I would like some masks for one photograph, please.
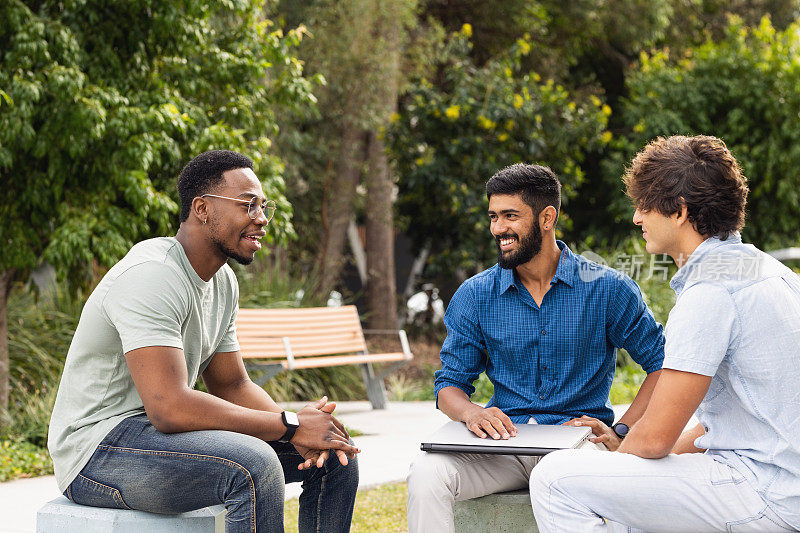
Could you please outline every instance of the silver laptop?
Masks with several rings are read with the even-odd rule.
[[[513,455],[542,455],[561,449],[577,448],[591,436],[591,428],[557,425],[523,424],[516,425],[517,435],[506,440],[479,437],[472,433],[463,422],[449,421],[421,444],[421,450],[428,452],[459,453],[479,453]]]

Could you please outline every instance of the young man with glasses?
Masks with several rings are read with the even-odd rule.
[[[546,456],[531,476],[531,495],[539,532],[607,532],[607,521],[624,524],[623,531],[674,532],[775,532],[800,530],[800,331],[800,278],[790,269],[750,244],[743,244],[738,232],[744,225],[748,183],[735,158],[719,138],[676,136],[654,140],[635,157],[624,179],[636,209],[632,221],[642,229],[648,253],[671,255],[679,269],[670,282],[678,297],[667,322],[663,370],[646,411],[615,453],[600,454],[589,450],[562,450]],[[701,424],[682,432],[695,412]]]
[[[299,518],[301,531],[349,531],[358,479],[356,449],[343,426],[331,414],[336,405],[324,398],[293,414],[282,409],[247,376],[236,338],[235,320],[238,308],[238,284],[227,260],[250,264],[275,210],[274,202],[266,200],[249,158],[231,151],[209,151],[198,156],[184,167],[177,182],[181,205],[180,227],[175,237],[151,239],[138,244],[106,274],[85,304],[66,362],[51,421],[48,443],[60,490],[74,502],[86,505],[175,514],[223,502],[227,506],[226,532],[283,531],[284,482],[303,481]],[[192,388],[201,375],[208,393]]]

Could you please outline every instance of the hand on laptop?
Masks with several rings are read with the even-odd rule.
[[[589,427],[595,436],[588,439],[592,442],[604,444],[610,451],[616,451],[621,443],[621,439],[603,422],[595,418],[584,415],[582,417],[573,419],[566,422],[562,425],[585,427]]]
[[[477,408],[466,417],[464,421],[469,430],[481,438],[485,438],[489,436],[494,439],[508,439],[515,436],[517,432],[516,428],[508,416],[496,407],[484,408],[477,406]]]

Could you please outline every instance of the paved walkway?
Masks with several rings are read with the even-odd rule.
[[[389,402],[387,410],[372,410],[369,402],[339,402],[335,414],[349,428],[364,434],[353,439],[362,451],[359,457],[360,489],[405,479],[412,458],[418,453],[421,440],[432,433],[449,419],[436,409],[433,402]],[[36,512],[45,503],[60,496],[53,475],[0,483],[0,533],[34,533]],[[286,499],[298,497],[301,491],[299,483],[293,483],[286,486]],[[615,406],[616,416],[620,417],[628,406]],[[305,404],[289,404],[287,408],[297,410]]]

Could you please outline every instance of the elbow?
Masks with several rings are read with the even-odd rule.
[[[625,453],[629,453],[647,459],[659,459],[665,457],[670,454],[674,444],[667,439],[650,436],[650,438],[642,438],[638,435],[633,435],[624,440],[618,451]]]
[[[149,402],[145,406],[145,410],[148,418],[153,427],[160,432],[165,434],[181,432],[187,430],[181,419],[181,409],[178,408],[178,402],[171,402],[163,398],[155,398],[153,402]]]
[[[171,420],[166,417],[154,416],[148,413],[148,417],[151,423],[156,430],[162,433],[167,434],[180,432],[181,430],[178,424]]]
[[[666,446],[659,444],[653,445],[650,449],[646,450],[647,455],[644,457],[652,459],[658,459],[666,457],[670,452],[672,448],[671,446]]]
[[[644,458],[653,459],[659,459],[669,455],[674,445],[674,442],[669,442],[665,439],[652,439],[641,447],[641,453],[637,454]]]

